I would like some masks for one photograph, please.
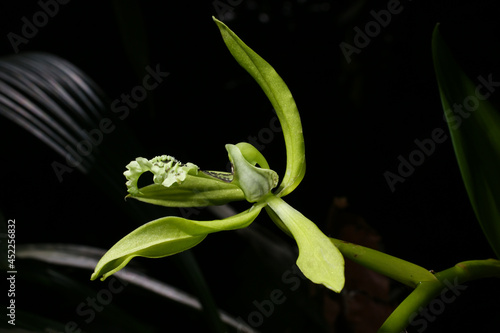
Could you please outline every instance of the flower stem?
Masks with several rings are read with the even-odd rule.
[[[336,239],[330,238],[331,242],[338,248],[344,256],[361,265],[395,280],[410,287],[414,288],[420,283],[424,281],[435,281],[436,277],[431,272],[420,266],[376,250],[351,243]]]
[[[445,303],[453,301],[455,297],[460,295],[461,291],[466,288],[463,284],[469,281],[478,279],[495,277],[500,278],[500,260],[488,259],[486,260],[477,260],[461,262],[450,268],[435,274],[436,280],[432,281],[424,281],[419,284],[411,294],[407,297],[389,317],[378,331],[378,333],[397,333],[402,331],[405,327],[409,325],[418,314],[427,304],[440,295]]]

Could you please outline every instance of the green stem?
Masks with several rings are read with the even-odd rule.
[[[463,284],[469,281],[478,279],[495,277],[500,278],[500,261],[493,259],[482,260],[466,261],[457,264],[453,267],[437,273],[436,272],[434,281],[424,281],[418,285],[415,289],[398,307],[389,317],[378,331],[378,333],[398,333],[408,326],[423,308],[439,295],[441,295],[441,301],[443,304],[452,302],[461,292],[465,288]]]
[[[393,312],[377,333],[399,333],[408,326],[424,307],[439,295],[446,301],[459,294],[463,284],[472,280],[495,277],[500,278],[500,261],[495,259],[466,261],[457,264],[453,267],[434,274],[422,267],[384,253],[368,248],[341,240],[330,238],[331,242],[338,248],[345,257],[361,265],[415,289]]]
[[[339,249],[343,256],[363,266],[373,270],[408,286],[414,289],[421,281],[432,281],[437,280],[435,276],[423,267],[414,264],[379,251],[344,241],[333,238],[328,239]],[[266,206],[266,210],[271,218],[280,229],[293,238],[290,232],[281,219],[273,210]],[[262,201],[268,200],[272,194],[265,197]]]
[[[355,244],[332,238],[329,238],[332,242],[341,252],[344,256],[361,265],[388,277],[413,288],[423,281],[433,281],[437,280],[434,275],[424,268],[409,262],[381,252]]]
[[[500,278],[500,261],[495,259],[466,261],[457,264],[453,267],[434,274],[420,266],[387,254],[365,247],[333,238],[328,239],[339,249],[343,256],[361,265],[415,289],[393,312],[378,331],[378,333],[398,333],[405,329],[417,316],[422,309],[440,294],[445,303],[460,294],[460,290],[464,288],[463,284],[472,280],[495,277]],[[270,214],[277,225],[286,232],[283,221],[275,214]],[[273,213],[271,209],[267,212]]]
[[[493,277],[500,278],[500,261],[495,259],[488,259],[484,260],[475,260],[462,262],[457,264],[453,267],[438,273],[436,275],[437,278],[442,281],[449,280],[456,278],[458,279],[458,283],[464,283],[469,281],[474,280],[485,278],[489,278]]]
[[[377,332],[378,333],[397,333],[403,331],[413,320],[423,308],[426,305],[435,298],[443,288],[443,286],[439,280],[433,281],[423,282],[417,286],[413,292],[409,294],[391,314]]]

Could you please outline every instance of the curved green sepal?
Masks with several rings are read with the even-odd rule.
[[[183,164],[171,156],[165,155],[161,155],[150,160],[140,157],[136,158],[136,160],[131,162],[126,166],[127,170],[123,173],[127,180],[126,184],[128,192],[133,195],[140,194],[137,183],[141,175],[145,172],[149,171],[154,174],[153,183],[168,187],[175,183],[182,183],[186,178],[187,174],[197,174],[199,169],[197,166],[191,163]]]
[[[287,157],[287,165],[284,177],[277,191],[277,196],[285,196],[295,189],[302,180],[305,174],[305,148],[302,127],[298,110],[292,95],[285,83],[272,66],[251,49],[233,32],[223,23],[215,18],[213,18],[219,29],[226,45],[235,59],[256,81],[262,89],[270,101],[275,110],[281,125],[285,141]]]
[[[493,81],[490,73],[487,79],[483,77],[479,78],[480,84],[476,85],[467,77],[453,58],[450,51],[439,33],[437,25],[433,34],[433,58],[443,107],[448,124],[456,156],[468,195],[476,216],[489,243],[498,258],[500,257],[500,116],[487,99],[498,84],[497,80]],[[461,113],[453,112],[457,106],[464,106]]]
[[[345,282],[344,269],[344,259],[341,253],[325,234],[323,234],[315,224],[280,198],[270,194],[267,199],[268,206],[272,209],[286,226],[293,236],[296,241],[299,248],[299,256],[297,261],[297,265],[305,276],[314,283],[321,284],[338,293],[342,290]]]
[[[278,175],[274,170],[259,168],[255,166],[257,160],[265,159],[256,148],[250,145],[240,145],[240,147],[244,147],[245,157],[237,145],[227,144],[226,147],[234,172],[234,178],[232,183],[238,186],[243,192],[247,201],[251,202],[255,202],[271,191],[278,184]],[[246,159],[246,155],[249,155],[250,161]]]
[[[92,281],[102,276],[101,281],[126,266],[131,259],[138,256],[150,258],[159,258],[175,254],[189,249],[201,242],[208,234],[220,231],[237,229],[246,227],[253,222],[260,212],[264,205],[254,205],[249,209],[239,214],[221,220],[205,221],[198,221],[190,220],[178,217],[165,217],[149,222],[138,228],[117,242],[99,261],[91,278]]]

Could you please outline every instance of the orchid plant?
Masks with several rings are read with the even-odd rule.
[[[282,79],[270,65],[249,47],[223,23],[214,18],[226,45],[237,62],[255,79],[269,99],[280,121],[285,141],[287,161],[285,174],[279,186],[279,175],[270,168],[264,156],[251,144],[244,142],[225,145],[232,168],[231,172],[203,170],[193,163],[183,163],[170,156],[164,155],[149,159],[140,157],[129,163],[124,174],[127,180],[128,197],[147,203],[171,207],[197,207],[224,204],[239,200],[246,200],[253,204],[250,208],[236,215],[219,220],[199,221],[173,216],[164,217],[147,223],[133,231],[115,244],[98,262],[91,279],[103,279],[124,268],[133,257],[158,258],[176,254],[189,249],[203,241],[210,233],[244,228],[250,225],[264,208],[276,226],[296,240],[299,250],[297,265],[305,276],[314,283],[321,284],[338,293],[344,287],[344,256],[354,261],[415,289],[390,316],[378,332],[401,332],[422,307],[450,286],[485,277],[500,277],[500,261],[494,259],[466,261],[440,272],[434,272],[417,265],[371,249],[328,237],[311,221],[284,201],[283,197],[291,193],[301,182],[305,174],[305,149],[300,116],[291,93]],[[444,106],[452,103],[453,94],[446,94],[446,80],[455,80],[452,76],[447,77],[439,65],[447,63],[444,59],[449,56],[436,30],[434,37],[435,60]],[[488,211],[488,221],[482,220],[484,230],[492,230],[492,234],[487,235],[494,250],[499,253],[498,215],[494,216],[497,197],[491,196],[491,202],[481,201],[481,207]],[[139,188],[138,179],[145,172],[153,173],[153,184]],[[494,131],[500,134],[500,120],[496,119],[492,126]],[[474,180],[471,175],[464,175],[466,183]],[[471,186],[477,193],[481,191],[482,182],[478,187]],[[460,156],[467,156],[467,152],[456,152]],[[499,142],[491,144],[498,148]]]
[[[234,216],[219,220],[201,222],[173,216],[161,218],[143,225],[115,244],[98,263],[92,279],[109,276],[122,268],[135,256],[155,258],[171,255],[187,250],[198,244],[210,233],[244,228],[251,224],[264,208],[272,219],[282,230],[295,238],[299,248],[298,266],[307,278],[336,292],[340,292],[344,284],[344,259],[339,250],[315,224],[285,202],[282,198],[293,191],[305,176],[305,155],[301,121],[294,99],[283,80],[269,64],[251,49],[223,23],[214,19],[228,48],[234,57],[256,80],[272,103],[281,124],[286,146],[287,162],[285,174],[280,185],[277,173],[270,169],[265,157],[250,143],[226,144],[233,172],[206,171],[191,163],[184,164],[167,155],[159,156],[149,160],[140,157],[128,164],[124,174],[127,179],[128,197],[154,204],[172,207],[196,207],[222,204],[237,200],[246,200],[253,204],[249,209]],[[153,175],[153,184],[139,189],[137,183],[140,176],[149,170]]]

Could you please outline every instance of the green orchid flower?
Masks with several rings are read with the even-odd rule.
[[[221,32],[224,42],[235,59],[258,83],[272,104],[280,121],[286,145],[287,163],[285,174],[279,186],[279,178],[276,172],[270,169],[265,157],[250,143],[227,144],[226,148],[232,168],[231,172],[201,170],[197,165],[190,163],[184,164],[170,156],[165,155],[149,159],[140,157],[128,164],[124,174],[127,180],[128,197],[152,204],[174,207],[195,207],[217,205],[239,200],[246,200],[253,204],[249,209],[238,214],[221,220],[198,221],[172,216],[161,218],[147,223],[133,231],[115,244],[101,259],[97,265],[91,279],[104,279],[122,268],[133,258],[137,256],[156,258],[172,255],[189,249],[200,243],[209,233],[244,228],[250,225],[264,208],[276,225],[296,240],[299,250],[297,265],[305,276],[315,283],[322,284],[336,292],[340,292],[344,285],[344,258],[335,245],[315,224],[285,202],[282,198],[292,192],[302,180],[305,174],[305,152],[301,121],[295,102],[286,84],[271,66],[250,48],[223,23],[213,18]],[[153,173],[153,184],[140,188],[137,184],[139,177],[146,172]]]

